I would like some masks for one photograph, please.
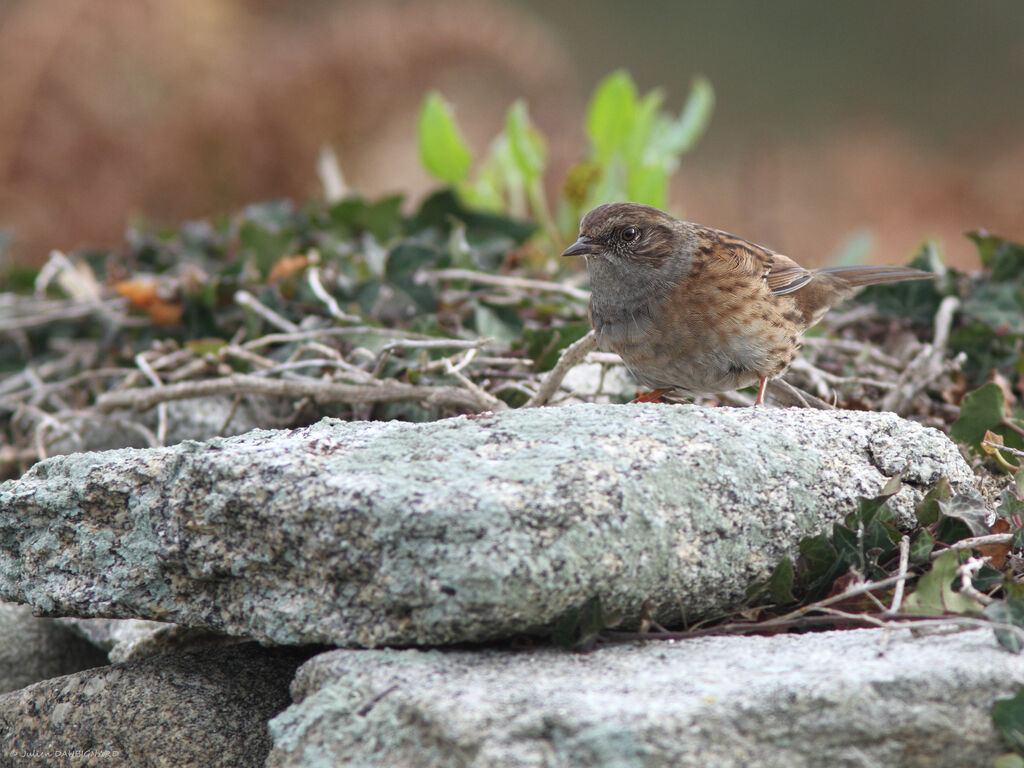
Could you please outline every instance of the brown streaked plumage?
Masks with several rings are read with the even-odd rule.
[[[802,332],[819,321],[828,310],[868,284],[935,277],[930,273],[904,267],[882,266],[833,267],[808,271],[788,257],[719,230],[680,221],[655,208],[632,203],[610,203],[591,210],[581,222],[578,240],[565,251],[563,256],[585,255],[591,284],[590,318],[601,346],[620,355],[640,386],[652,392],[637,399],[649,401],[674,390],[692,395],[711,394],[759,384],[758,404],[762,403],[767,380],[783,375],[800,349]]]

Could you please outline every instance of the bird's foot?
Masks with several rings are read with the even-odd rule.
[[[662,402],[662,397],[672,391],[672,388],[665,388],[663,389],[656,389],[649,392],[638,392],[636,398],[631,403]]]
[[[766,389],[768,382],[768,378],[766,377],[761,379],[757,397],[754,404],[756,406],[763,405]]]

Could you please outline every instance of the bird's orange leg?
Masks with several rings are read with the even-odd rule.
[[[768,380],[767,376],[761,379],[757,397],[754,406],[763,405]]]
[[[664,389],[658,389],[648,392],[638,392],[636,398],[630,403],[635,403],[658,402],[666,394],[672,391],[672,388],[666,388]]]

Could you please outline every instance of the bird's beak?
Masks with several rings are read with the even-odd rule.
[[[564,257],[593,254],[595,251],[596,243],[585,235],[582,235],[560,255]]]

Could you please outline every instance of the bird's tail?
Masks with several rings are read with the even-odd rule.
[[[876,266],[867,265],[861,266],[826,267],[814,271],[818,274],[828,275],[852,288],[864,286],[872,284],[933,278],[937,276],[933,273],[908,267],[896,266]]]

